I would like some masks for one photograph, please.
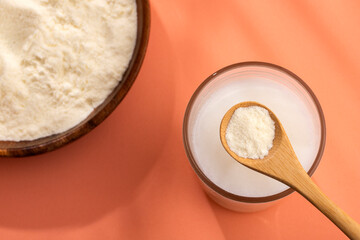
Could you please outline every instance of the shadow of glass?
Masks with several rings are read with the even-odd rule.
[[[246,213],[242,213],[229,210],[222,207],[209,198],[209,205],[210,205],[216,217],[226,239],[259,239],[263,238],[263,232],[269,232],[268,239],[282,239],[281,233],[279,231],[274,225],[278,217],[277,211],[278,213],[279,204],[274,205],[267,209],[258,212]]]

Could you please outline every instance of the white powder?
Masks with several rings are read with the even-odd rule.
[[[94,108],[101,104],[116,86],[127,68],[132,55],[135,44],[137,27],[136,6],[135,0],[0,0],[0,140],[30,140],[66,131],[86,118]]]
[[[252,106],[250,107],[241,107],[235,110],[228,124],[225,135],[228,146],[234,153],[243,158],[260,159],[264,158],[272,147],[273,140],[275,136],[275,123],[271,118],[267,110],[258,106]]]

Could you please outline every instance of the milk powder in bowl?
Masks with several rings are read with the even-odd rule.
[[[46,145],[50,140],[53,144],[50,148],[55,148],[82,135],[101,122],[114,108],[126,93],[121,91],[122,86],[129,89],[143,58],[148,36],[147,24],[149,15],[146,1],[124,0],[111,1],[103,0],[84,1],[80,0],[2,0],[0,4],[0,146],[0,155],[25,155],[38,152],[37,147]],[[119,83],[124,75],[132,77],[131,82]],[[134,72],[125,71],[135,63],[136,67]],[[74,133],[71,129],[76,129],[80,132]],[[14,150],[23,150],[19,154]],[[43,148],[40,152],[50,150]]]

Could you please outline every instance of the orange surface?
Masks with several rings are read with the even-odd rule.
[[[208,75],[225,66],[237,62],[253,60],[271,62],[287,68],[303,78],[314,91],[323,107],[327,124],[327,142],[323,159],[315,175],[315,180],[329,197],[360,223],[360,158],[360,94],[360,14],[360,2],[355,0],[319,1],[293,1],[283,0],[267,1],[223,0],[205,1],[183,0],[152,0],[152,29],[148,52],[140,74],[129,94],[112,115],[102,124],[89,134],[75,142],[54,152],[35,157],[20,159],[0,159],[0,239],[223,239],[346,239],[343,234],[311,205],[295,192],[281,203],[263,212],[242,214],[225,210],[208,199],[198,183],[184,152],[182,141],[182,121],[187,102],[196,88]]]

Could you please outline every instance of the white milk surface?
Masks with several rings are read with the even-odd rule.
[[[311,167],[317,154],[320,142],[320,126],[319,119],[312,103],[300,94],[296,87],[292,86],[287,86],[276,81],[259,76],[259,77],[246,78],[239,76],[234,76],[231,81],[226,81],[214,91],[206,94],[200,94],[196,104],[196,110],[191,113],[193,121],[193,125],[189,128],[190,144],[195,160],[205,175],[219,187],[231,193],[242,196],[253,197],[263,197],[279,193],[287,189],[287,186],[279,182],[245,167],[231,158],[222,146],[220,140],[219,129],[222,118],[229,108],[238,103],[246,101],[256,101],[270,108],[277,116],[283,125],[286,131],[299,160],[307,172]]]

